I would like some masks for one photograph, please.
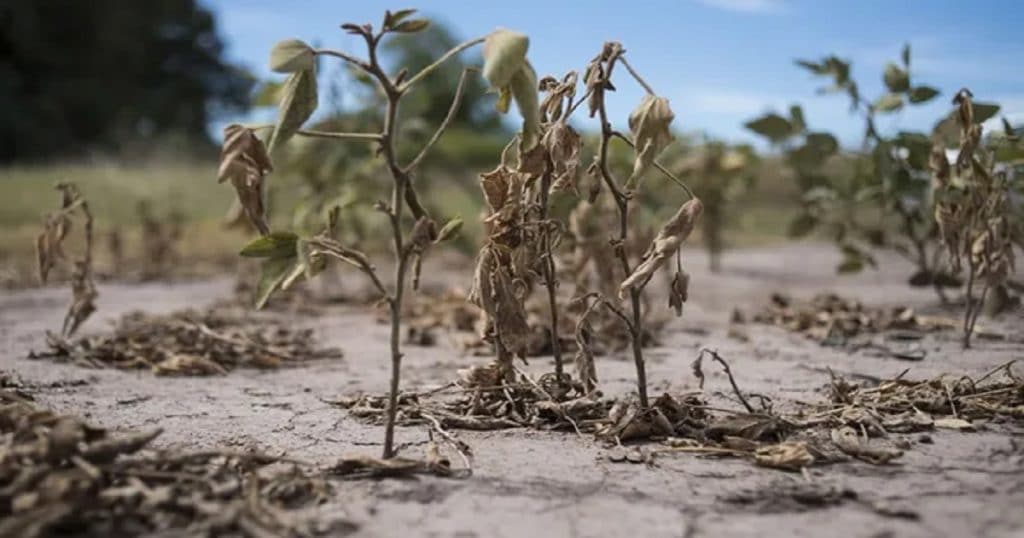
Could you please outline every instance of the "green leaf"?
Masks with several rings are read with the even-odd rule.
[[[394,26],[390,31],[401,33],[417,33],[429,27],[430,21],[423,19],[415,19],[400,23]]]
[[[294,256],[298,237],[295,233],[284,231],[279,231],[257,238],[241,249],[240,255],[245,257],[268,258],[278,258]]]
[[[924,103],[939,95],[939,91],[933,87],[927,86],[918,86],[911,89],[908,94],[909,103],[917,104]]]
[[[260,309],[266,304],[272,294],[279,289],[284,281],[294,269],[296,260],[294,256],[273,258],[265,260],[261,266],[261,274],[257,284],[255,308]]]
[[[911,47],[910,43],[906,43],[902,49],[901,58],[904,66],[908,71],[910,66],[911,51]]]
[[[901,95],[894,93],[889,93],[878,99],[873,105],[875,110],[879,112],[886,113],[896,111],[903,107],[903,100]]]
[[[799,60],[799,59],[794,62],[799,66],[810,71],[816,75],[822,75],[828,73],[828,69],[822,64],[806,60]]]
[[[802,213],[790,222],[787,231],[787,235],[791,238],[803,238],[810,234],[818,224],[818,219],[809,213]]]
[[[435,243],[450,240],[457,236],[463,225],[463,220],[459,217],[455,217],[447,222],[438,233]]]
[[[275,147],[285,142],[293,136],[316,110],[318,98],[315,71],[311,69],[296,72],[289,77],[285,84],[279,108],[277,125],[271,138],[268,150],[272,152]]]
[[[391,30],[396,25],[400,23],[409,16],[417,12],[417,9],[402,9],[393,13],[390,11],[386,11],[383,26],[385,30]]]
[[[975,123],[983,123],[997,114],[1001,108],[1000,105],[992,103],[984,103],[974,102],[973,105]]]
[[[313,49],[304,42],[296,39],[288,39],[277,43],[270,52],[270,68],[274,71],[280,73],[293,73],[313,69],[315,64],[315,53]]]
[[[790,120],[795,134],[804,132],[806,128],[806,124],[802,108],[800,105],[793,104],[790,108]]]
[[[780,142],[788,138],[794,134],[794,129],[790,122],[778,114],[771,113],[746,123],[744,126],[758,134],[767,138],[773,142]]]
[[[888,63],[885,68],[883,79],[890,92],[897,93],[906,92],[909,88],[909,76],[907,71],[892,63]]]

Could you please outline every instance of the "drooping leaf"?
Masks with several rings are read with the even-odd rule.
[[[279,106],[278,121],[269,144],[270,151],[292,137],[311,116],[317,107],[318,101],[317,81],[314,69],[295,72],[288,78],[282,91],[282,98]]]
[[[888,63],[885,68],[883,78],[886,85],[890,92],[897,93],[906,92],[909,88],[909,76],[907,71],[892,63]]]
[[[484,63],[482,72],[485,79],[489,81],[492,87],[498,89],[508,86],[511,82],[513,77],[526,63],[526,56],[529,46],[529,38],[524,34],[505,29],[498,29],[487,36],[483,48]]]
[[[462,217],[455,217],[447,222],[438,233],[436,241],[437,242],[447,241],[457,236],[461,229],[464,223]]]
[[[522,126],[521,151],[528,151],[536,146],[540,138],[540,114],[537,79],[536,75],[532,67],[527,62],[521,69],[514,74],[510,82],[512,96],[523,120]]]
[[[904,67],[909,70],[910,65],[911,51],[911,47],[910,43],[906,43],[903,48],[901,53],[901,57]]]
[[[766,138],[773,142],[780,142],[788,138],[794,134],[794,129],[792,124],[786,119],[776,113],[771,113],[745,123],[745,127]]]
[[[252,241],[242,248],[239,254],[244,257],[271,258],[289,257],[295,255],[296,247],[296,242],[299,238],[295,233],[288,231],[277,231],[257,238]]]
[[[625,186],[627,190],[634,190],[638,187],[640,179],[656,158],[674,139],[670,129],[674,116],[666,98],[653,95],[646,95],[630,115],[629,120],[629,126],[634,138],[636,155],[633,171]]]
[[[251,103],[253,106],[262,107],[277,106],[280,101],[281,94],[283,89],[283,83],[275,81],[266,81],[259,85],[255,93],[252,98]]]
[[[261,274],[256,289],[255,308],[260,309],[266,304],[272,294],[281,287],[284,281],[293,270],[296,264],[296,260],[293,249],[293,256],[273,258],[269,258],[264,261],[261,266]]]
[[[315,52],[310,46],[301,40],[293,39],[289,39],[278,42],[271,51],[269,63],[271,70],[280,73],[292,73],[314,69],[315,65]]]
[[[939,95],[939,91],[933,87],[927,86],[918,86],[911,89],[908,94],[908,99],[910,103],[919,104],[927,102]]]

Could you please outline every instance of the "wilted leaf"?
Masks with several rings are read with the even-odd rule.
[[[461,217],[455,217],[447,222],[437,234],[437,242],[447,241],[457,236],[463,226],[463,221]]]
[[[291,138],[311,116],[317,107],[318,101],[317,83],[315,69],[307,69],[291,74],[282,90],[282,96],[279,107],[277,124],[270,140],[269,149],[271,151]]]
[[[885,464],[902,456],[902,451],[895,449],[871,446],[867,440],[861,438],[855,430],[848,426],[831,430],[831,438],[836,447],[848,455],[867,462],[878,465]]]
[[[756,464],[766,467],[794,471],[798,471],[813,464],[815,460],[806,443],[798,442],[788,442],[761,447],[754,451],[754,460]]]
[[[218,178],[219,183],[229,178],[236,191],[239,202],[250,221],[263,234],[269,233],[269,227],[266,221],[265,208],[263,201],[263,180],[273,169],[268,153],[262,142],[252,130],[237,124],[232,124],[225,127]]]
[[[644,261],[635,268],[632,274],[621,283],[619,291],[621,297],[627,290],[636,287],[642,287],[659,267],[678,250],[683,242],[692,232],[703,211],[703,204],[699,199],[694,198],[682,204],[679,209],[663,226],[645,254]]]
[[[553,167],[552,173],[553,177],[552,190],[556,192],[571,190],[574,194],[579,194],[576,180],[578,172],[581,143],[581,137],[573,128],[563,122],[556,122],[549,127],[543,138],[542,142],[547,152]]]
[[[239,254],[245,257],[268,258],[277,258],[294,256],[296,251],[296,242],[299,238],[295,233],[286,231],[278,231],[257,238],[249,243],[241,250]]]
[[[667,99],[653,95],[645,95],[640,104],[629,116],[629,126],[633,135],[636,154],[633,171],[625,186],[627,190],[634,190],[638,187],[640,179],[661,151],[671,143],[674,139],[670,131],[671,123],[675,117]]]
[[[417,9],[403,9],[393,12],[386,10],[383,25],[383,29],[390,29],[395,25],[400,23],[408,17],[417,12]]]
[[[278,42],[271,51],[269,65],[272,70],[279,73],[292,73],[300,71],[313,70],[315,66],[315,53],[313,49],[304,42],[296,39],[291,39]]]
[[[536,75],[529,63],[525,63],[522,68],[513,74],[510,83],[511,94],[523,119],[522,128],[522,136],[520,146],[521,151],[527,151],[535,147],[539,141],[540,131],[540,114]]]
[[[482,73],[485,79],[489,81],[492,87],[498,89],[509,86],[514,75],[526,65],[526,56],[529,46],[529,38],[524,34],[505,29],[497,29],[486,37],[483,47],[484,64]]]
[[[268,258],[261,264],[261,272],[259,280],[257,284],[255,302],[255,308],[259,309],[263,308],[273,293],[280,289],[285,280],[293,270],[297,261],[293,251],[293,256],[287,257]]]

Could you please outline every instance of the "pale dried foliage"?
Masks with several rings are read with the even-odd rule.
[[[960,127],[960,143],[956,161],[951,166],[941,145],[933,149],[930,160],[936,223],[954,271],[959,273],[966,264],[968,274],[965,292],[966,305],[963,323],[963,346],[968,347],[979,315],[990,290],[1001,287],[1014,272],[1015,266],[1009,196],[1010,184],[1005,170],[996,170],[994,156],[982,148],[982,126],[974,121],[973,97],[969,90],[963,88],[954,99],[958,111],[957,116]],[[981,284],[980,298],[974,299],[975,286]]]
[[[46,282],[50,272],[59,262],[69,264],[72,299],[62,325],[61,336],[70,337],[96,309],[95,302],[98,295],[93,279],[92,255],[93,241],[93,218],[88,205],[75,185],[68,183],[60,183],[56,187],[61,193],[61,208],[45,217],[44,228],[36,240],[38,268],[41,281]],[[79,220],[82,229],[83,243],[81,255],[69,261],[64,250],[63,244],[73,226],[74,220]]]
[[[262,234],[268,234],[270,229],[266,219],[266,210],[263,197],[265,177],[274,169],[264,143],[256,135],[253,130],[238,124],[231,124],[224,128],[224,138],[217,178],[219,183],[229,180],[236,191],[242,210],[256,229]]]

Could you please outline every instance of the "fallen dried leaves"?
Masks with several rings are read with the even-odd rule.
[[[161,430],[117,433],[85,423],[77,417],[57,415],[8,390],[0,389],[0,514],[0,535],[29,538],[70,533],[93,536],[130,536],[171,532],[199,536],[293,537],[355,529],[352,523],[337,518],[328,525],[316,524],[302,510],[320,504],[331,495],[331,487],[323,478],[302,469],[303,465],[260,454],[213,451],[189,453],[150,450],[148,446]]]
[[[48,334],[49,351],[34,354],[30,357],[69,360],[90,367],[113,367],[125,369],[147,368],[159,375],[221,375],[236,367],[275,368],[284,365],[317,358],[336,358],[342,356],[339,349],[317,349],[310,329],[294,329],[287,325],[248,315],[236,314],[226,310],[210,309],[203,311],[187,310],[165,315],[154,315],[138,312],[128,314],[121,319],[112,334],[84,337],[77,340],[71,340]]]

